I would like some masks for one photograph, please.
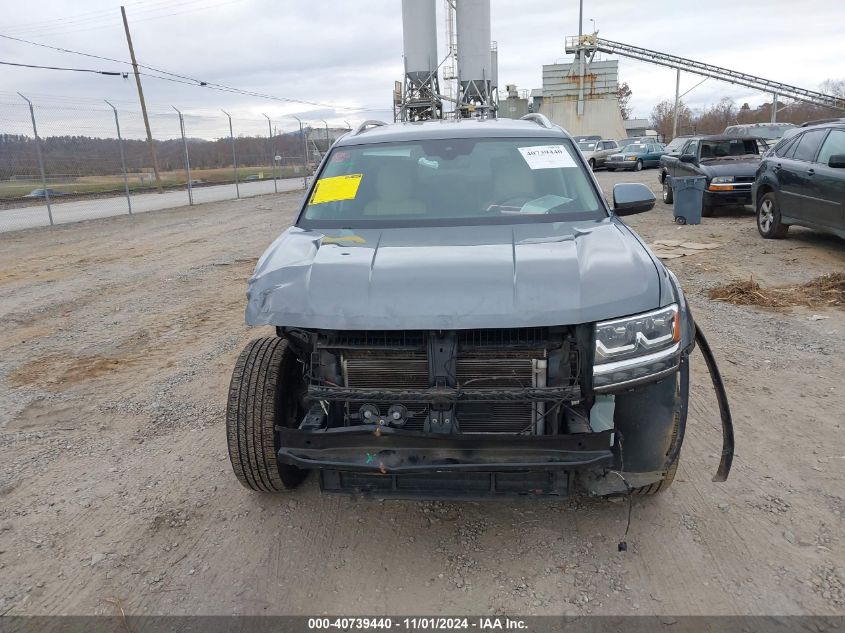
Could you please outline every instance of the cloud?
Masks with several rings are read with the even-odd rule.
[[[298,98],[330,106],[336,104],[379,111],[358,113],[331,107],[291,104],[210,90],[146,76],[142,78],[150,109],[167,122],[171,103],[189,112],[215,119],[220,107],[258,126],[265,112],[291,130],[297,123],[284,115],[293,113],[339,125],[375,116],[390,117],[392,81],[402,78],[401,6],[399,0],[284,0],[182,0],[178,2],[127,0],[126,5],[138,59],[144,64],[183,75],[263,93]],[[671,53],[814,89],[823,79],[842,77],[839,62],[845,55],[845,38],[840,37],[841,7],[826,0],[771,0],[761,12],[759,3],[739,3],[734,0],[711,0],[691,11],[689,4],[664,1],[593,0],[585,5],[585,28],[590,29],[592,18],[603,37]],[[542,65],[565,60],[564,38],[577,32],[578,4],[545,0],[492,0],[493,38],[499,43],[499,81],[528,89],[541,86]],[[39,41],[122,60],[129,59],[117,0],[40,0],[14,23],[5,23],[0,29]],[[107,98],[130,110],[138,100],[133,79],[22,69],[4,69],[2,101],[17,99],[14,90],[34,95],[36,103],[67,103],[67,122],[84,128],[85,104]],[[630,84],[635,116],[647,116],[658,101],[674,98],[674,70],[622,58],[619,77]],[[126,65],[56,52],[0,39],[0,60],[126,71]],[[700,107],[726,96],[754,105],[770,96],[709,80],[684,98],[691,107]],[[445,51],[441,0],[437,0],[440,50]],[[701,78],[684,74],[682,91],[693,86]],[[813,29],[796,29],[796,24],[813,25]]]

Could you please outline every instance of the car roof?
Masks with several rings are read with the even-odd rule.
[[[421,122],[404,122],[371,127],[357,133],[351,132],[337,140],[336,146],[345,146],[402,141],[412,141],[430,139],[511,137],[531,137],[571,139],[570,135],[558,126],[546,127],[534,121],[499,118],[495,119],[449,119]]]
[[[758,140],[758,137],[752,135],[734,136],[727,135],[721,134],[716,135],[707,135],[696,137],[691,137],[699,140],[718,141],[752,140]]]
[[[798,129],[802,132],[809,129],[830,128],[835,128],[840,129],[845,128],[845,119],[841,119],[834,121],[827,121],[816,123],[811,122],[805,125],[803,125]]]
[[[736,124],[728,126],[726,129],[736,128],[755,127],[785,126],[796,127],[796,124],[787,122],[758,122],[754,123]]]

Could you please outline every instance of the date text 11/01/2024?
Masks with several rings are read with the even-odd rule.
[[[406,617],[402,618],[380,617],[323,617],[323,618],[308,618],[308,629],[316,631],[327,630],[341,630],[345,631],[356,630],[427,630],[434,631],[457,630],[496,631],[526,631],[527,626],[525,621],[518,618],[514,619],[505,617],[479,617],[475,618],[459,617]]]

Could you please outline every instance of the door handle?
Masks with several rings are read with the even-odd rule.
[[[781,163],[776,163],[774,167],[774,168],[776,171],[781,169],[782,167]]]
[[[807,173],[809,176],[813,176],[815,174],[815,170],[812,168],[811,168],[807,170]]]

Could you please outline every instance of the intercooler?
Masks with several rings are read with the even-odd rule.
[[[546,366],[544,349],[521,350],[489,348],[458,349],[455,361],[455,383],[457,387],[471,387],[475,389],[490,389],[540,387],[545,386]],[[429,364],[425,351],[375,350],[345,349],[342,354],[343,379],[346,387],[361,389],[396,389],[423,390],[429,387]],[[491,401],[487,402],[460,402],[455,411],[461,433],[537,433],[538,423],[542,423],[543,402]],[[412,414],[403,428],[422,431],[429,410],[425,403],[402,403]],[[348,404],[347,414],[354,414],[356,405]],[[386,414],[387,405],[382,405],[381,413]]]

